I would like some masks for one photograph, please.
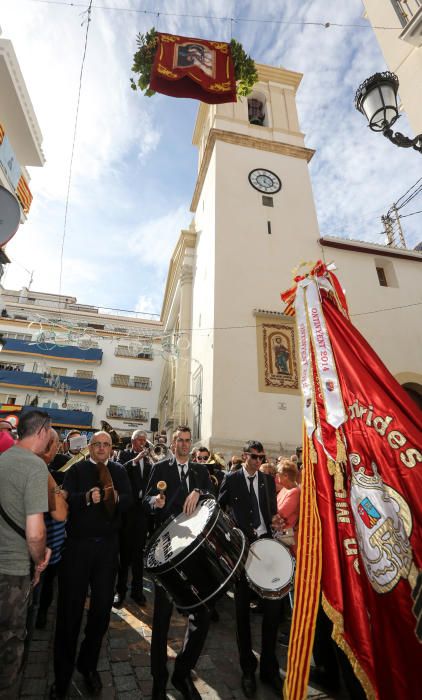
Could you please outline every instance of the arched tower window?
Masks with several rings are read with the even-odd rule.
[[[258,93],[253,93],[248,99],[248,119],[250,124],[262,126],[268,126],[268,120],[266,110],[266,101],[264,96]]]

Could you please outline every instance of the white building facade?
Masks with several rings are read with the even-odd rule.
[[[1,288],[1,303],[0,332],[4,344],[0,356],[0,402],[3,406],[3,413],[12,410],[11,406],[22,407],[36,406],[45,409],[51,414],[54,427],[64,432],[73,427],[88,433],[101,427],[101,421],[105,421],[121,436],[129,436],[134,429],[142,428],[152,435],[158,428],[154,423],[163,364],[160,322],[100,312],[97,307],[78,304],[76,298],[24,290],[17,291]]]

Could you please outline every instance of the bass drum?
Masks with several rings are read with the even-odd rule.
[[[148,542],[145,553],[145,568],[152,576],[157,584],[162,586],[181,612],[194,610],[200,606],[210,604],[227,589],[228,585],[239,578],[243,570],[247,552],[245,536],[221,509],[214,499],[206,498],[200,502],[193,514],[189,516],[183,513],[166,521],[153,535]]]
[[[264,538],[256,541],[250,545],[248,557],[245,566],[245,575],[250,586],[260,597],[270,599],[278,599],[284,597],[292,590],[295,564],[294,559],[288,548],[276,540]]]

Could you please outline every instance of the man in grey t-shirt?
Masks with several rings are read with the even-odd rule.
[[[27,609],[31,585],[30,576],[30,558],[35,564],[33,584],[37,583],[41,572],[46,568],[51,552],[46,546],[46,534],[43,515],[48,509],[48,471],[44,462],[38,455],[44,451],[49,440],[51,423],[47,412],[35,410],[24,414],[18,425],[18,443],[0,456],[0,504],[7,517],[0,513],[0,698],[10,700],[18,696],[18,682],[23,653]],[[22,530],[22,535],[17,533],[7,518]]]

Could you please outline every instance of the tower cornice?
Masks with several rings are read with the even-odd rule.
[[[284,68],[278,68],[264,64],[255,64],[258,72],[258,81],[263,82],[268,82],[277,83],[283,86],[288,86],[294,88],[295,95],[303,77],[302,73],[291,71]]]
[[[271,140],[266,140],[243,134],[219,129],[212,128],[209,132],[206,147],[202,159],[191,204],[190,211],[194,213],[196,210],[215,143],[218,140],[235,145],[283,155],[303,159],[309,162],[314,154],[314,150],[305,147],[282,142],[278,142]],[[283,69],[271,69],[270,70],[279,71]]]

